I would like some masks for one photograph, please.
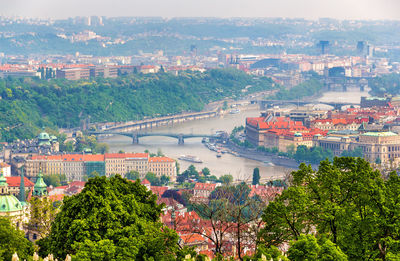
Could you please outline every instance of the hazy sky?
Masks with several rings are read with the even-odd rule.
[[[0,0],[0,15],[15,16],[44,17],[63,18],[77,16],[97,15],[106,16],[151,16],[174,17],[255,17],[301,17],[311,19],[322,17],[330,17],[340,19],[391,19],[400,20],[400,0]]]

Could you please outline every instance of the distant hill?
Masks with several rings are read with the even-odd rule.
[[[72,81],[57,79],[47,81],[38,79],[26,78],[15,79],[11,78],[0,80],[0,126],[1,140],[11,141],[15,139],[30,138],[37,134],[43,125],[52,129],[74,127],[79,126],[80,120],[90,116],[92,122],[121,121],[136,120],[148,116],[155,116],[179,113],[186,111],[200,111],[206,103],[227,98],[236,98],[243,94],[242,90],[247,86],[252,85],[247,89],[247,93],[273,89],[274,84],[271,79],[263,77],[255,77],[234,69],[214,69],[204,73],[196,72],[183,72],[178,76],[167,73],[149,74],[137,74],[110,79],[99,78],[88,80]]]

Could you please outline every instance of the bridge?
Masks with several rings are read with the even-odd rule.
[[[325,88],[329,91],[347,91],[351,89],[356,90],[363,91],[368,87],[369,83],[373,78],[374,77],[357,77],[337,76],[326,76],[323,81]]]
[[[101,129],[104,131],[127,132],[134,131],[139,131],[143,129],[152,129],[153,127],[157,127],[172,124],[184,122],[190,120],[196,120],[208,118],[218,116],[219,112],[216,110],[213,111],[197,112],[179,114],[175,115],[159,117],[157,118],[147,119],[136,121],[125,122],[119,123],[115,123],[111,124],[109,123],[102,126],[97,126],[96,125],[97,129]]]
[[[132,138],[132,144],[138,144],[139,142],[139,138],[143,137],[152,136],[160,136],[176,138],[178,140],[178,144],[182,145],[184,144],[184,140],[188,138],[201,138],[218,139],[223,138],[224,135],[222,134],[209,135],[205,134],[194,134],[172,133],[152,133],[154,132],[149,133],[131,132],[133,133],[126,132],[122,132],[102,131],[91,131],[90,134],[97,135],[118,135],[127,136]]]
[[[360,105],[360,103],[339,102],[331,102],[311,101],[306,101],[286,100],[261,100],[256,103],[260,104],[260,109],[264,110],[264,109],[280,105],[290,105],[290,104],[294,105],[303,106],[309,104],[322,104],[329,105],[335,108],[336,109],[340,109],[343,107],[341,106],[350,105]]]

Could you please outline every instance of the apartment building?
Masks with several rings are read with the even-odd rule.
[[[25,163],[26,176],[30,178],[35,178],[40,171],[45,174],[52,174],[56,175],[65,174],[68,181],[78,180],[82,181],[91,173],[95,171],[102,176],[108,176],[118,174],[122,176],[131,171],[138,171],[142,179],[148,172],[152,172],[159,176],[165,175],[169,177],[171,181],[176,181],[176,169],[175,160],[167,157],[154,157],[150,158],[148,153],[108,153],[103,155],[68,154],[47,156],[43,155],[37,156],[37,155],[27,159]]]
[[[90,77],[95,77],[112,78],[116,78],[118,75],[118,68],[114,66],[93,66],[91,67],[90,68]]]
[[[151,172],[155,174],[159,177],[163,175],[170,177],[171,182],[176,180],[176,167],[175,160],[172,159],[167,157],[152,157],[150,158],[149,159],[149,172]]]
[[[62,155],[42,156],[44,155],[33,156],[29,159],[26,160],[26,176],[30,178],[37,176],[40,170],[43,174],[52,175],[57,175],[64,174],[69,181],[78,180],[83,180],[87,174],[90,174],[94,169],[101,175],[105,175],[104,166],[104,155],[95,155],[73,154],[66,154]],[[100,166],[100,168],[92,167],[96,162],[99,166],[103,165],[103,171]]]
[[[90,69],[88,68],[63,68],[65,69],[57,70],[56,73],[56,78],[61,78],[65,79],[72,80],[89,79],[90,75]]]
[[[255,146],[260,146],[272,149],[276,147],[279,151],[286,152],[289,147],[297,148],[297,146],[304,145],[310,148],[313,144],[313,137],[318,134],[325,136],[327,131],[316,129],[307,128],[301,121],[294,121],[287,117],[276,117],[271,114],[262,117],[246,118],[246,139]]]

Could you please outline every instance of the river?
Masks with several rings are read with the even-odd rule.
[[[110,146],[110,152],[117,152],[121,150],[127,152],[143,152],[145,149],[156,154],[159,149],[167,156],[176,159],[181,155],[193,155],[199,157],[204,163],[194,163],[178,160],[181,171],[185,170],[191,164],[195,165],[196,169],[200,170],[205,167],[209,168],[212,175],[220,176],[226,174],[230,174],[237,180],[251,180],[253,169],[259,167],[261,178],[280,178],[291,171],[292,169],[280,166],[267,166],[263,162],[235,156],[228,154],[223,154],[221,158],[216,158],[216,153],[206,148],[201,142],[201,138],[197,138],[185,139],[185,145],[178,145],[177,139],[166,137],[144,137],[140,138],[139,144],[132,144],[132,139],[124,136],[113,136],[111,137],[101,138],[100,141],[105,142]],[[238,114],[229,114],[219,117],[187,122],[173,125],[154,128],[148,131],[171,133],[175,133],[212,134],[219,130],[230,132],[236,126],[245,125],[245,117],[256,117],[260,115],[260,110],[255,106],[242,109]],[[359,102],[361,96],[368,96],[368,92],[326,92],[319,100],[326,102],[336,101],[345,102]],[[266,156],[265,160],[269,160]]]
[[[176,159],[181,155],[191,155],[198,156],[204,163],[194,163],[178,160],[181,171],[185,170],[192,163],[198,171],[207,166],[210,170],[212,175],[220,176],[226,174],[231,174],[235,180],[251,180],[254,167],[259,167],[261,178],[280,178],[291,171],[291,169],[279,166],[267,166],[262,162],[235,156],[226,153],[220,158],[216,158],[216,153],[206,148],[201,142],[201,138],[195,138],[185,139],[185,145],[178,145],[177,139],[166,137],[141,137],[138,144],[132,144],[132,139],[124,136],[114,136],[99,139],[102,142],[106,142],[110,147],[110,152],[117,152],[120,150],[127,152],[142,152],[146,149],[156,154],[159,149],[167,156]],[[229,114],[219,117],[186,122],[169,126],[158,127],[146,132],[155,132],[197,134],[212,134],[219,130],[230,132],[236,126],[245,125],[245,117],[255,117],[259,116],[260,112],[259,108],[254,106],[235,114]]]

